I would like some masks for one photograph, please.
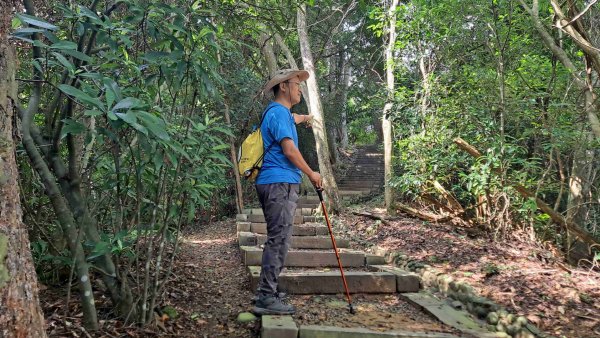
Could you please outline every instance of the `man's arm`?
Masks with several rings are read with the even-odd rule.
[[[310,115],[302,115],[293,113],[295,124],[305,123],[310,124],[310,121],[311,123],[313,117]]]
[[[321,175],[317,172],[313,171],[308,165],[301,154],[298,149],[295,145],[292,139],[288,138],[284,138],[281,142],[281,146],[284,154],[292,163],[304,173],[308,176],[313,185],[318,188],[322,188],[322,179]]]

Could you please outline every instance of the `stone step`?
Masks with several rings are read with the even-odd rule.
[[[299,330],[298,327],[294,321],[292,316],[279,316],[263,315],[261,319],[261,338],[297,338]]]
[[[338,189],[342,189],[339,187],[344,186],[360,186],[364,187],[379,186],[383,186],[384,184],[383,180],[381,181],[376,182],[359,179],[360,180],[352,181],[343,181],[338,183]]]
[[[291,248],[298,249],[332,249],[333,247],[330,236],[292,236],[291,243]],[[238,232],[238,242],[240,246],[254,246],[263,245],[267,239],[267,235],[257,234],[249,232]],[[338,248],[349,248],[349,240],[341,238],[336,240],[336,244]]]
[[[292,236],[323,236],[329,234],[327,226],[317,223],[305,223],[301,225],[294,225],[292,229]],[[266,223],[237,222],[237,232],[250,232],[258,234],[267,234],[267,227]]]
[[[338,267],[337,259],[333,250],[309,250],[305,251],[289,250],[284,263],[285,267]],[[339,249],[339,254],[343,267],[365,267],[366,261],[364,252],[355,251],[344,249]],[[258,247],[248,246],[241,246],[240,248],[244,265],[249,266],[262,265],[262,249]]]
[[[477,337],[486,338],[497,337],[495,333],[490,332],[480,322],[476,321],[466,312],[457,310],[445,302],[438,299],[426,292],[421,292],[417,293],[405,293],[401,296],[408,301],[421,308],[446,325],[453,327],[460,331]]]
[[[314,212],[314,208],[305,208],[297,207],[295,212],[295,216],[311,216]],[[243,214],[252,215],[263,215],[263,210],[260,208],[254,208],[250,209],[244,209],[244,210]]]
[[[319,271],[290,271],[284,270],[279,277],[279,289],[284,292],[292,294],[336,294],[345,292],[340,273],[337,269],[325,272]],[[396,278],[393,274],[384,272],[344,271],[348,287],[349,293],[395,293],[397,288],[396,285]],[[258,266],[249,266],[248,269],[250,276],[250,290],[256,290],[258,283],[261,268]]]
[[[370,271],[374,271],[391,273],[395,275],[397,279],[397,292],[403,293],[408,292],[415,292],[421,289],[421,278],[417,274],[395,267],[388,265],[369,265],[368,268]]]
[[[298,203],[309,202],[319,203],[320,201],[318,196],[316,195],[308,195],[306,196],[301,196],[298,201]]]
[[[395,330],[385,331],[383,332],[371,330],[364,328],[351,328],[314,325],[301,325],[299,328],[299,333],[298,338],[460,338],[452,334],[442,333],[410,332],[411,331]],[[267,335],[260,337],[268,337]]]
[[[361,186],[353,184],[351,185],[340,185],[339,187],[341,191],[370,191],[376,189],[380,188],[379,187],[373,186]]]
[[[340,196],[350,196],[361,195],[369,192],[369,190],[364,190],[366,191],[360,190],[342,190],[338,192]]]
[[[260,214],[237,214],[236,219],[239,221],[243,221],[255,223],[266,223],[264,215]],[[308,222],[313,222],[317,219],[313,216],[307,216],[297,215],[295,216],[294,217],[294,224],[300,224]]]

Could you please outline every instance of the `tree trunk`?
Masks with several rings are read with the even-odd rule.
[[[351,69],[350,63],[345,61],[345,53],[343,53],[342,56],[344,60],[344,63],[342,67],[342,71],[343,93],[341,97],[343,102],[341,114],[340,135],[340,145],[342,149],[348,148],[348,139],[347,116],[347,109],[348,107],[347,102],[348,88],[350,87]]]
[[[285,55],[287,59],[291,69],[298,70],[299,68],[291,52],[279,34],[275,33],[275,39],[277,43]],[[308,89],[306,83],[302,81],[301,85],[301,89],[302,95],[308,107],[309,115],[311,114],[310,109],[310,103],[308,93]]]
[[[399,0],[392,0],[388,13],[389,22],[388,33],[388,42],[385,49],[386,73],[386,82],[387,100],[383,108],[382,121],[382,126],[384,146],[384,162],[385,184],[385,190],[384,195],[386,208],[389,210],[393,202],[392,190],[389,184],[393,174],[392,169],[392,123],[389,115],[393,106],[394,94],[394,62],[393,53],[396,37],[396,33],[395,29],[396,23],[396,8]]]
[[[236,188],[236,201],[237,213],[240,214],[242,213],[244,208],[243,199],[243,191],[241,183],[240,175],[238,171],[238,165],[237,156],[234,137],[229,136],[230,150],[231,159],[233,164],[233,173],[235,178]],[[229,126],[231,125],[229,110],[229,107],[227,103],[224,103],[224,115],[226,124]]]
[[[269,73],[269,77],[273,76],[277,69],[277,62],[276,57],[273,50],[272,43],[272,38],[264,33],[260,33],[260,47],[266,61]]]
[[[13,140],[14,113],[12,98],[16,98],[17,87],[15,82],[16,54],[13,47],[8,42],[7,35],[11,23],[13,3],[9,1],[0,3],[0,183],[0,337],[46,337],[43,315],[39,304],[37,279],[30,250],[30,246],[27,229],[23,223],[17,179],[18,171],[15,159],[15,148]]]
[[[301,53],[305,70],[309,72],[310,76],[307,81],[308,93],[310,105],[310,112],[313,117],[313,131],[315,139],[320,172],[323,178],[324,188],[330,204],[330,209],[334,212],[340,211],[340,204],[337,184],[333,175],[333,171],[330,161],[330,150],[328,149],[327,134],[323,116],[321,100],[312,55],[308,38],[308,34],[306,24],[306,5],[302,4],[298,9],[297,14],[297,22]]]

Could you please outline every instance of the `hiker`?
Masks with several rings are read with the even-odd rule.
[[[306,175],[316,188],[322,188],[322,176],[310,168],[298,149],[298,137],[295,124],[310,121],[311,116],[291,114],[290,108],[301,101],[300,83],[309,78],[309,72],[302,70],[285,69],[277,71],[263,88],[265,93],[273,89],[274,99],[266,108],[261,128],[265,152],[263,163],[256,182],[256,188],[267,224],[267,239],[263,251],[261,272],[253,312],[260,315],[279,315],[295,313],[295,307],[282,301],[278,288],[278,278],[283,268],[284,261],[290,246],[294,216],[298,199],[302,172]]]

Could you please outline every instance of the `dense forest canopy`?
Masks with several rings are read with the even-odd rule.
[[[3,3],[1,38],[3,64],[2,81],[15,84],[1,93],[2,115],[12,106],[14,123],[2,124],[0,165],[8,165],[6,153],[15,153],[18,172],[0,171],[0,189],[12,174],[18,184],[23,215],[13,215],[13,221],[26,227],[37,278],[46,285],[78,286],[71,299],[81,302],[87,329],[98,328],[97,285],[112,304],[110,315],[141,324],[153,321],[153,310],[162,300],[178,248],[178,238],[184,226],[233,216],[255,202],[251,183],[242,181],[234,169],[239,144],[258,122],[261,111],[271,97],[260,89],[276,68],[311,68],[317,83],[303,88],[304,102],[293,111],[314,116],[312,129],[299,128],[300,147],[309,163],[323,172],[332,209],[342,211],[334,175],[344,170],[342,155],[357,145],[378,144],[386,155],[385,207],[393,213],[410,204],[447,217],[458,226],[481,227],[500,240],[517,236],[550,243],[574,257],[600,261],[600,255],[589,257],[600,236],[600,124],[598,120],[598,76],[600,71],[599,10],[594,1],[516,0],[311,1],[95,0],[83,1],[27,0]],[[0,259],[5,247],[0,236]]]

